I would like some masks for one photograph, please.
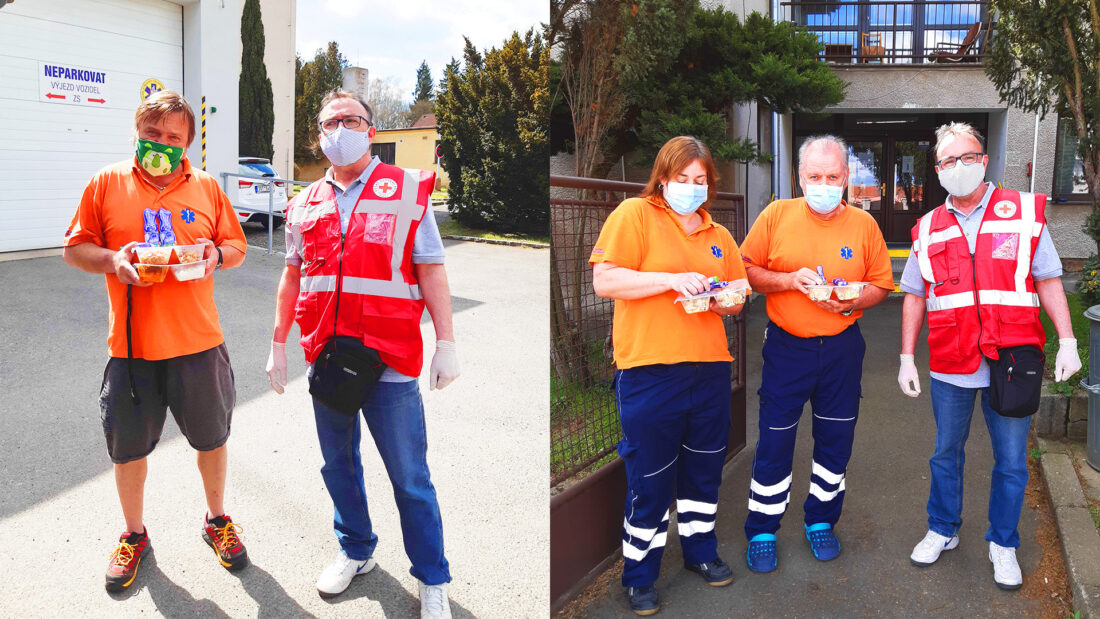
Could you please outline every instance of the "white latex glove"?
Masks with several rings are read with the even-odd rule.
[[[900,367],[898,377],[898,382],[901,389],[904,394],[910,397],[917,397],[921,393],[918,372],[914,362],[914,354],[900,354]]]
[[[1077,348],[1077,340],[1074,338],[1063,338],[1059,340],[1059,348],[1057,353],[1054,376],[1055,381],[1062,381],[1067,380],[1083,366],[1079,356]]]
[[[271,387],[278,394],[282,394],[287,383],[287,363],[285,350],[286,342],[280,342],[272,341],[269,355],[266,366],[266,372],[268,376]]]
[[[430,390],[443,389],[459,376],[460,372],[455,342],[437,340],[437,348],[430,365],[429,382]]]

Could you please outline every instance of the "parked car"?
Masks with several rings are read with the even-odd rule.
[[[274,212],[274,227],[277,228],[283,224],[288,199],[285,182],[280,181],[270,182],[238,177],[238,188],[237,199],[233,201],[240,223],[257,222],[266,228],[268,221],[269,198]],[[238,173],[243,176],[274,178],[281,178],[268,159],[252,157],[240,157]]]

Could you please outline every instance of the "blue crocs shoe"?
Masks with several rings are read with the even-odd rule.
[[[815,557],[821,561],[828,561],[836,558],[840,553],[840,545],[829,523],[819,523],[805,526],[806,535]]]
[[[758,534],[749,541],[748,549],[746,555],[748,567],[752,572],[765,573],[774,571],[777,567],[776,536],[773,534]]]

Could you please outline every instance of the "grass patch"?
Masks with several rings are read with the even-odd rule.
[[[1096,505],[1091,505],[1088,509],[1094,525],[1098,529],[1100,529],[1100,512]]]
[[[1040,458],[1045,452],[1045,450],[1038,448],[1033,448],[1029,451],[1029,455],[1032,459],[1032,460],[1037,462]]]
[[[430,196],[431,200],[436,201],[447,201],[449,198],[449,194],[447,188],[443,188],[433,192]]]
[[[439,230],[441,235],[465,236],[472,237],[489,239],[522,241],[549,244],[550,240],[548,235],[527,234],[499,233],[470,228],[452,219],[439,225]]]
[[[1089,364],[1089,342],[1090,320],[1084,316],[1084,311],[1088,308],[1083,306],[1078,294],[1067,294],[1067,299],[1074,336],[1077,340],[1078,352],[1082,362],[1082,369],[1066,381],[1051,384],[1050,388],[1053,392],[1068,396],[1079,389],[1078,385],[1081,379],[1087,376]],[[1058,348],[1058,335],[1045,309],[1041,309],[1040,319],[1047,338],[1044,349],[1046,370],[1045,376],[1052,379]]]

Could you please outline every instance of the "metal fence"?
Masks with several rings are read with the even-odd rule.
[[[837,64],[865,64],[980,63],[986,50],[988,40],[996,28],[989,2],[961,0],[807,0],[782,2],[777,21],[788,21],[817,35],[824,47],[821,60]]]
[[[595,296],[592,286],[592,272],[588,259],[607,216],[624,198],[639,195],[643,184],[551,175],[551,486],[590,471],[616,458],[615,446],[621,435],[612,382],[615,370],[611,340],[614,301]],[[715,203],[708,208],[714,220],[728,229],[735,239],[742,240],[746,231],[744,199],[738,194],[719,192]],[[729,346],[734,355],[731,392],[744,386],[743,346],[745,326],[743,316],[724,318]]]
[[[309,187],[310,182],[292,180],[275,177],[261,177],[224,172],[220,174],[223,182],[223,190],[229,198],[235,210],[243,212],[264,213],[268,214],[267,231],[268,240],[266,253],[271,254],[273,250],[273,238],[274,220],[277,211],[282,213],[279,217],[285,216],[286,204],[275,205],[274,200],[274,193],[273,189],[276,183],[286,183],[288,199],[292,197],[291,187]],[[266,193],[268,197],[268,209],[259,209],[245,206],[238,203],[234,203],[232,198],[237,192],[230,193],[229,184],[229,178],[246,179],[254,184],[266,184]]]

